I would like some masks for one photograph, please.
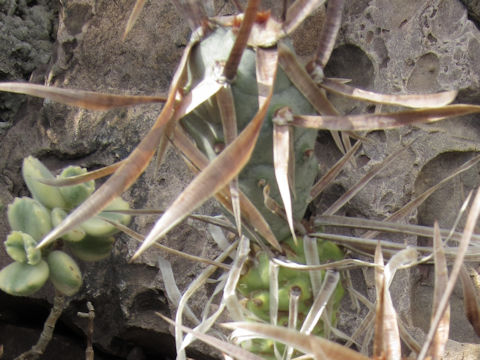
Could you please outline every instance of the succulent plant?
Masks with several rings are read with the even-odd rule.
[[[100,238],[87,235],[80,241],[68,242],[67,246],[73,255],[83,261],[92,262],[101,260],[109,256],[113,247],[115,240],[113,236],[107,237],[100,237]]]
[[[36,248],[37,242],[28,234],[24,233],[20,231],[12,231],[8,236],[4,244],[6,249],[7,254],[14,260],[18,262],[26,263],[30,265],[35,265],[39,263],[42,258],[41,254],[41,250]]]
[[[37,241],[47,234],[52,228],[50,212],[47,208],[38,201],[27,197],[23,197],[21,198],[16,198],[13,203],[8,206],[7,214],[9,223],[12,230],[16,230],[21,231],[30,235]]]
[[[35,199],[41,203],[46,207],[51,209],[55,207],[64,208],[67,206],[59,188],[48,185],[41,182],[42,179],[53,180],[54,178],[53,174],[37,159],[32,156],[26,157],[23,162],[22,171],[23,178],[34,199]]]
[[[39,290],[45,284],[49,277],[49,267],[45,261],[42,260],[35,265],[30,265],[26,263],[17,261],[10,264],[0,271],[0,289],[11,295],[18,296],[28,296]]]
[[[59,293],[70,296],[76,293],[82,285],[82,276],[76,261],[68,254],[51,246],[43,249],[38,248],[39,241],[55,226],[62,222],[75,207],[81,204],[95,190],[94,181],[60,187],[45,183],[49,181],[61,181],[71,177],[86,174],[86,169],[69,165],[56,179],[51,173],[38,159],[31,156],[24,160],[22,171],[26,183],[34,198],[17,198],[8,207],[8,220],[12,231],[8,236],[4,243],[7,254],[15,261],[0,271],[0,289],[12,295],[27,296],[39,290],[49,278]],[[63,244],[78,258],[85,261],[98,261],[108,256],[114,244],[114,234],[119,231],[112,223],[128,225],[131,219],[130,215],[113,212],[117,210],[129,210],[129,203],[117,197],[101,214],[74,228],[62,236]],[[63,245],[59,243],[56,247]]]
[[[47,261],[50,272],[50,280],[58,291],[68,296],[74,295],[80,288],[82,284],[82,274],[75,260],[63,251],[56,250],[49,253],[47,257]]]
[[[77,242],[82,240],[86,235],[85,230],[80,226],[71,230],[61,237],[63,240],[71,242]],[[63,209],[59,208],[54,208],[51,212],[51,217],[53,226],[56,226],[62,222],[69,214]]]
[[[77,185],[60,187],[58,188],[62,196],[65,200],[67,208],[71,209],[76,207],[88,198],[88,196],[92,194],[95,189],[95,184],[93,180],[91,180]],[[70,177],[82,175],[87,173],[87,169],[76,166],[69,166],[64,169],[58,177],[60,179],[65,179]]]

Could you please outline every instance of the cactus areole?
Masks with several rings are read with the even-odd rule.
[[[276,76],[274,92],[266,119],[263,123],[259,139],[249,162],[239,175],[240,188],[244,192],[266,219],[280,242],[290,234],[286,221],[273,213],[265,206],[262,184],[268,184],[271,190],[270,195],[277,203],[282,204],[277,185],[273,165],[273,124],[272,120],[275,110],[287,105],[294,113],[307,114],[315,114],[314,109],[290,81],[280,67]],[[294,218],[299,221],[306,211],[310,190],[316,175],[316,158],[312,157],[317,131],[310,129],[294,128],[295,177],[294,198],[292,204]],[[235,41],[235,35],[231,29],[218,27],[204,39],[193,49],[189,65],[189,87],[193,87],[206,78],[213,75],[216,64],[225,62]],[[181,123],[203,153],[211,160],[218,154],[218,148],[225,143],[219,111],[216,101],[208,100],[198,107],[190,114],[182,119]],[[242,131],[259,110],[256,73],[255,50],[248,47],[244,52],[235,78],[231,84],[236,112],[238,131]]]

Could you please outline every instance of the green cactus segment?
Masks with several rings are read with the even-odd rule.
[[[48,266],[50,270],[50,280],[58,291],[65,295],[70,296],[76,294],[82,285],[82,274],[75,260],[63,251],[56,250],[51,252],[48,256],[47,259]]]
[[[85,231],[80,227],[78,227],[68,232],[68,233],[62,236],[62,239],[67,241],[76,242],[81,241],[86,235]],[[52,225],[55,227],[59,225],[67,216],[68,214],[65,210],[58,208],[54,208],[51,212]]]
[[[106,258],[109,256],[114,244],[115,239],[113,237],[109,237],[97,238],[88,235],[79,242],[69,242],[67,245],[74,256],[84,261],[91,262],[98,261]]]
[[[250,260],[247,265],[248,270],[239,280],[237,286],[237,290],[239,290],[242,295],[246,296],[253,291],[265,289],[268,289],[269,285],[269,261],[268,257],[265,253],[261,252],[254,260]]]
[[[14,260],[18,262],[24,263],[28,263],[30,265],[37,265],[41,260],[41,251],[35,248],[37,243],[29,234],[24,233],[20,231],[12,231],[8,236],[6,241],[4,243],[7,254]]]
[[[64,208],[67,206],[61,194],[59,188],[41,183],[38,179],[44,179],[51,180],[55,178],[50,171],[37,159],[31,156],[24,159],[22,169],[22,174],[25,182],[33,197],[45,206],[51,209],[55,207]]]
[[[270,196],[279,203],[282,204],[273,170],[273,124],[271,120],[275,109],[287,105],[297,114],[315,114],[314,110],[308,102],[292,84],[280,67],[277,73],[274,94],[267,117],[264,122],[260,136],[249,163],[239,175],[240,187],[263,215],[279,240],[285,239],[290,233],[287,223],[264,206],[262,189],[258,184],[261,179],[269,184],[271,189]],[[300,220],[306,211],[310,190],[317,173],[317,163],[314,157],[309,155],[314,148],[317,131],[309,129],[294,128],[295,170],[295,197],[292,201],[293,213],[296,220]],[[190,83],[193,87],[203,79],[212,75],[216,63],[227,59],[236,37],[229,29],[217,28],[205,39],[193,49],[189,65],[190,75]],[[240,132],[253,118],[258,110],[258,96],[256,76],[255,52],[249,47],[243,54],[235,80],[232,84],[238,127]],[[200,150],[211,159],[216,156],[216,145],[224,142],[222,126],[216,101],[207,101],[182,120],[182,124],[195,141]]]
[[[240,278],[236,289],[245,297],[242,302],[247,310],[251,313],[253,319],[257,318],[270,323],[270,301],[269,262],[268,256],[263,251],[257,251],[254,258],[247,262],[245,272]],[[284,325],[288,323],[290,295],[294,289],[299,294],[298,307],[298,328],[300,328],[314,301],[314,297],[309,272],[280,267],[278,275],[278,325]],[[344,256],[338,246],[329,241],[317,240],[317,246],[320,263],[341,260]],[[288,238],[282,244],[288,260],[300,264],[305,264],[305,255],[303,241],[294,242],[292,238]],[[255,353],[269,356],[273,354],[273,343],[267,343],[262,338],[242,344],[247,348]],[[331,312],[331,322],[335,325],[337,311],[344,293],[343,287],[339,284],[329,302],[329,308]],[[321,334],[323,330],[323,323],[320,321],[313,333]],[[322,277],[325,271],[321,271]]]
[[[120,198],[116,198],[97,216],[93,217],[81,224],[82,229],[89,235],[95,237],[107,237],[113,235],[119,231],[116,227],[106,221],[102,220],[102,217],[107,219],[113,222],[119,223],[125,226],[129,224],[131,220],[131,216],[129,215],[112,212],[115,210],[130,210],[129,203]]]
[[[13,203],[8,206],[7,217],[12,230],[20,231],[28,234],[32,236],[34,240],[38,241],[52,229],[50,213],[44,206],[34,199],[24,197],[22,198],[16,198]]]
[[[261,319],[265,321],[269,321],[270,293],[266,289],[262,291],[258,291],[251,294],[251,296],[246,303],[246,308],[252,312],[256,316]]]
[[[18,296],[28,296],[39,290],[46,282],[49,276],[49,268],[47,264],[43,259],[37,265],[31,265],[20,262],[14,262],[4,268],[0,271],[0,289],[11,295]]]
[[[60,187],[59,188],[60,192],[67,204],[67,208],[73,208],[77,206],[87,199],[89,195],[93,193],[95,189],[95,184],[93,180],[77,185]],[[57,177],[61,179],[85,174],[87,171],[87,169],[76,166],[70,166],[61,171],[63,172]]]

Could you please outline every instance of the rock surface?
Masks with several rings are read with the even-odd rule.
[[[26,2],[0,1],[0,27],[10,25],[14,51],[4,59],[0,54],[0,80],[27,79],[56,86],[117,93],[142,94],[165,94],[188,37],[188,30],[170,2],[149,2],[131,33],[122,41],[123,30],[134,1],[123,2],[102,0],[68,0],[59,10],[58,31],[53,45],[56,10],[49,1]],[[460,89],[460,102],[476,102],[480,91],[480,33],[474,23],[468,20],[466,7],[458,0],[440,0],[424,1],[352,0],[348,2],[338,43],[326,71],[327,75],[352,79],[352,84],[370,90],[392,93],[416,93]],[[106,112],[80,110],[37,99],[6,95],[0,103],[0,203],[7,204],[15,197],[28,194],[20,175],[21,160],[28,155],[37,156],[53,170],[72,164],[95,168],[112,163],[126,157],[146,133],[160,111],[160,105],[151,105]],[[133,359],[174,356],[174,344],[167,325],[156,317],[155,311],[172,317],[173,310],[166,297],[156,260],[161,251],[152,250],[134,264],[126,263],[139,245],[126,237],[120,237],[110,259],[83,268],[86,286],[73,300],[62,320],[71,340],[83,346],[86,323],[75,315],[77,311],[85,311],[85,301],[92,301],[96,309],[95,347],[100,356]],[[350,166],[315,203],[314,213],[319,213],[385,157],[412,142],[397,158],[395,162],[371,181],[342,211],[350,216],[383,219],[476,154],[479,148],[477,115],[420,127],[368,134],[356,167]],[[152,165],[125,196],[133,208],[165,208],[192,177],[177,153],[170,151],[156,175]],[[392,290],[398,312],[408,327],[426,330],[430,314],[425,309],[431,302],[431,272],[404,272],[393,283]],[[466,192],[479,186],[478,167],[470,170],[438,191],[405,221],[429,225],[436,219],[444,229],[451,226]],[[169,234],[165,244],[196,255],[212,258],[218,253],[203,224],[186,222]],[[460,292],[456,292],[453,301],[451,338],[459,343],[480,343],[479,339],[463,315]],[[0,293],[0,303],[9,305],[0,309],[0,333],[19,334],[11,325],[30,304]],[[320,11],[304,23],[303,32],[294,36],[296,50],[305,58],[314,47],[315,34],[321,26],[324,12]],[[179,288],[183,291],[203,267],[172,256],[165,256],[171,261]],[[320,173],[325,172],[340,156],[328,134],[321,133],[317,150]],[[332,96],[332,100],[345,114],[375,111],[371,105]],[[43,315],[51,299],[51,289],[45,289],[31,300]],[[345,313],[340,324],[352,330],[362,319],[354,314]],[[133,227],[144,234],[153,224],[154,218],[137,218]],[[455,359],[461,351],[478,352],[477,345],[449,347],[449,358]],[[7,231],[5,211],[0,204],[0,239],[5,238]],[[22,349],[12,346],[0,336],[8,358]],[[211,356],[211,351],[198,346],[191,355],[198,358]],[[361,288],[368,292],[372,290],[362,274],[354,273]],[[218,206],[211,202],[200,209],[205,213],[218,213]],[[191,306],[200,314],[206,300],[200,296]],[[0,248],[0,268],[11,260]],[[40,327],[43,320],[36,316],[27,325]],[[10,40],[0,37],[0,46]],[[222,12],[232,11],[227,5]],[[24,343],[24,351],[32,345]],[[407,240],[414,245],[418,239]]]

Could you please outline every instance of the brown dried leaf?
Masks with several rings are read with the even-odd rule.
[[[374,357],[384,356],[388,359],[392,359],[397,360],[401,359],[401,344],[396,312],[393,305],[389,288],[395,273],[399,267],[416,259],[416,251],[412,249],[406,249],[399,252],[393,256],[387,265],[383,268],[383,257],[380,244],[378,241],[375,254],[375,264],[379,265],[375,270],[375,278],[377,294],[377,301],[375,327]]]
[[[70,186],[80,184],[91,180],[95,180],[109,175],[113,173],[123,164],[124,160],[122,160],[111,165],[92,171],[86,173],[81,175],[73,176],[67,178],[41,179],[37,179],[38,181],[47,185],[56,186]]]
[[[474,285],[465,265],[461,268],[460,276],[463,290],[464,306],[464,310],[467,318],[476,332],[476,334],[480,336],[480,310],[477,298],[477,293]]]
[[[448,279],[448,274],[447,263],[443,247],[439,226],[437,221],[434,222],[434,233],[433,242],[434,248],[435,270],[434,294],[432,306],[432,321],[434,315],[438,309],[439,302],[445,290]],[[450,305],[449,303],[438,325],[437,330],[433,339],[431,347],[429,350],[429,354],[433,360],[442,359],[446,344],[448,340],[450,317]]]
[[[354,99],[372,102],[374,103],[403,106],[414,108],[434,108],[444,106],[452,102],[455,98],[458,92],[459,91],[448,91],[432,94],[397,94],[399,95],[382,94],[356,88],[345,84],[336,80],[330,79],[324,79],[319,85],[329,91]]]
[[[440,188],[453,178],[469,169],[480,161],[480,154],[465,163],[456,169],[449,175],[433,186],[425,191],[414,199],[410,201],[400,209],[386,219],[384,220],[387,221],[394,222],[408,215],[412,211],[422,204],[431,194]],[[371,231],[364,234],[364,238],[373,238],[379,233]]]
[[[380,242],[378,242],[375,251],[375,259],[374,263],[378,265],[375,269],[375,278],[376,300],[375,325],[373,351],[373,358],[380,358],[384,353],[384,306],[384,296],[386,284],[385,285],[384,267],[384,263],[382,251],[381,247]]]
[[[329,101],[326,96],[323,90],[318,87],[313,81],[302,65],[298,63],[296,57],[287,46],[280,43],[278,46],[279,50],[279,64],[285,72],[289,79],[312,105],[319,114],[332,116],[336,117],[339,113]]]
[[[273,340],[281,342],[293,347],[305,353],[313,355],[315,359],[323,359],[325,355],[326,359],[338,360],[348,359],[355,360],[369,360],[363,355],[343,346],[322,338],[311,335],[306,335],[292,329],[259,323],[247,322],[235,322],[233,323],[226,323],[222,325],[233,330],[238,329],[245,330]]]
[[[291,151],[293,139],[293,128],[287,125],[282,125],[285,121],[284,117],[291,115],[288,109],[281,109],[274,115],[273,122],[273,154],[275,175],[281,197],[289,226],[293,239],[296,241],[293,219],[292,204],[290,191],[291,187],[290,179],[290,175],[292,171],[290,168],[291,158],[295,154]]]
[[[90,91],[66,89],[29,83],[4,82],[0,84],[0,91],[11,92],[49,99],[63,104],[77,106],[92,110],[106,110],[118,107],[126,107],[140,104],[166,102],[166,97],[149,96],[115,95],[100,93]]]
[[[216,261],[189,254],[166,246],[161,244],[157,243],[153,245],[166,252],[195,262],[202,263],[215,266],[226,270],[230,270],[230,266]],[[143,241],[145,237],[141,234],[120,223],[111,220],[105,217],[100,217],[101,219],[109,223],[121,231],[135,240],[139,242]]]
[[[128,34],[133,27],[137,20],[145,4],[145,0],[137,0],[131,13],[127,22],[127,23],[123,36],[123,40],[125,40]]]
[[[347,131],[345,130],[361,131],[366,130],[370,131],[384,129],[390,129],[412,124],[433,122],[452,117],[461,116],[470,114],[480,112],[480,105],[453,104],[442,107],[403,111],[394,113],[372,114],[351,115],[339,116],[300,116],[294,115],[292,125],[307,128]]]
[[[219,91],[216,97],[223,128],[224,141],[227,146],[231,144],[237,136],[237,121],[234,100],[230,85],[226,84]],[[241,209],[239,195],[240,192],[239,187],[238,176],[232,179],[229,185],[232,202],[232,207],[238,234],[241,238],[242,233],[241,228],[242,224],[241,219]]]
[[[329,59],[336,41],[338,32],[340,28],[345,0],[330,0],[327,7],[327,11],[324,24],[319,39],[316,55],[314,62],[323,69],[326,65]]]
[[[381,171],[384,169],[404,151],[412,144],[410,143],[390,155],[381,163],[373,167],[353,186],[346,192],[335,201],[328,209],[324,211],[323,215],[333,215],[341,208],[363,188],[367,185],[367,183]]]
[[[219,82],[212,78],[206,78],[194,87],[189,93],[185,95],[181,102],[175,110],[175,114],[172,122],[175,123],[183,117],[188,114],[201,104],[213,96],[219,91],[222,86]]]
[[[259,6],[260,0],[248,0],[247,7],[244,13],[243,20],[237,35],[235,42],[231,50],[228,58],[225,65],[223,73],[226,79],[229,81],[233,80],[236,75],[238,67],[249,38],[251,30],[257,15],[257,11]]]
[[[359,148],[361,146],[361,142],[358,141],[348,152],[344,154],[340,160],[335,163],[335,165],[331,167],[325,175],[313,186],[310,192],[310,196],[312,200],[316,198],[336,177],[340,172],[346,164],[352,157]]]
[[[324,280],[321,287],[319,291],[316,295],[315,299],[302,325],[300,332],[307,334],[311,334],[314,328],[317,324],[327,304],[334,292],[340,279],[340,275],[337,271],[327,270],[325,274]]]
[[[325,0],[296,0],[288,9],[286,13],[286,17],[283,25],[283,29],[286,34],[290,34],[310,15],[319,7],[325,3]]]
[[[235,358],[245,360],[261,360],[263,359],[253,354],[238,346],[223,341],[219,339],[212,336],[201,333],[190,329],[184,326],[181,326],[181,330],[187,333],[191,334],[198,339],[229,355]],[[155,313],[171,325],[178,326],[175,322],[170,319],[159,313]]]
[[[282,68],[289,79],[310,103],[319,114],[337,117],[339,113],[327,98],[325,92],[317,86],[301,64],[298,63],[296,57],[287,46],[281,43],[278,45],[279,49],[279,62]],[[345,153],[345,148],[338,133],[332,131],[331,134],[337,146],[342,153]]]
[[[376,220],[356,218],[342,216],[333,215],[329,216],[319,216],[314,219],[314,227],[323,226],[337,226],[348,227],[358,229],[370,229],[385,232],[393,232],[408,235],[412,235],[433,238],[433,228],[426,226],[407,224],[396,223],[385,220]],[[458,241],[461,239],[462,234],[459,232],[453,232],[452,234],[450,229],[440,229],[440,235],[444,237],[450,237],[451,240]],[[480,235],[476,235],[472,235],[472,240],[475,241],[480,242]]]

